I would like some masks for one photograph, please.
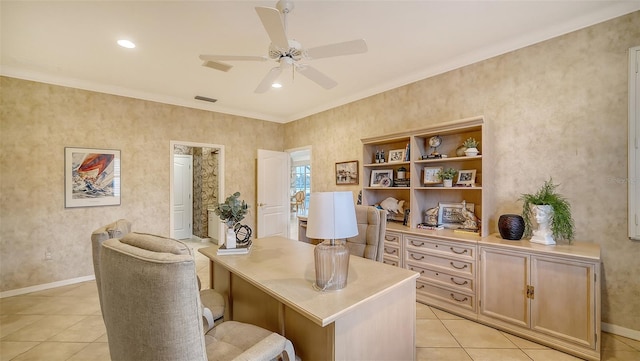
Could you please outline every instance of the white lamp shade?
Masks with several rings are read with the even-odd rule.
[[[307,225],[306,236],[310,238],[331,240],[352,237],[358,235],[355,209],[352,192],[347,191],[345,192],[313,192],[310,197]]]

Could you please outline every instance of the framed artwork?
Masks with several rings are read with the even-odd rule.
[[[370,187],[391,187],[393,183],[392,181],[393,177],[393,170],[372,170],[371,176]]]
[[[472,170],[459,170],[458,174],[458,178],[456,183],[457,185],[474,186],[475,184],[476,174],[476,170],[474,169]]]
[[[65,181],[65,208],[119,205],[121,204],[121,161],[120,150],[81,148],[65,147],[65,163],[64,167]]]
[[[388,159],[388,163],[394,163],[403,162],[405,158],[405,149],[398,149],[396,150],[390,150],[389,152]]]
[[[342,162],[336,163],[335,168],[336,185],[356,185],[359,183],[358,170],[358,166],[359,164],[357,160],[352,161]]]
[[[454,229],[461,228],[466,219],[465,215],[463,211],[463,203],[439,203],[438,218],[438,225],[441,225],[445,228]],[[466,207],[465,208],[473,214],[475,208],[473,203],[465,203]]]
[[[444,167],[424,167],[423,170],[423,182],[425,185],[438,184],[443,182],[438,178],[438,173],[442,171]]]

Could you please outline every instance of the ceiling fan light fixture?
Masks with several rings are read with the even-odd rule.
[[[121,39],[117,41],[117,44],[122,47],[129,49],[132,49],[136,47],[136,46],[132,41],[125,39]]]

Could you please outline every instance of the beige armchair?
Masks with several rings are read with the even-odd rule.
[[[101,278],[101,304],[108,336],[110,355],[113,360],[186,361],[203,360],[271,360],[279,357],[292,361],[296,359],[291,342],[278,334],[253,325],[232,321],[223,322],[206,333],[200,320],[202,315],[194,258],[193,254],[181,254],[183,249],[191,250],[181,242],[150,235],[131,234],[120,239],[114,238],[102,242],[99,262]],[[164,251],[154,251],[143,248],[149,243],[153,246],[162,245]]]

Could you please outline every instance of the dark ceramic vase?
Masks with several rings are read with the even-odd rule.
[[[508,240],[520,240],[524,233],[525,228],[525,224],[524,220],[521,215],[511,214],[504,214],[499,217],[498,226],[499,232],[502,238]]]

